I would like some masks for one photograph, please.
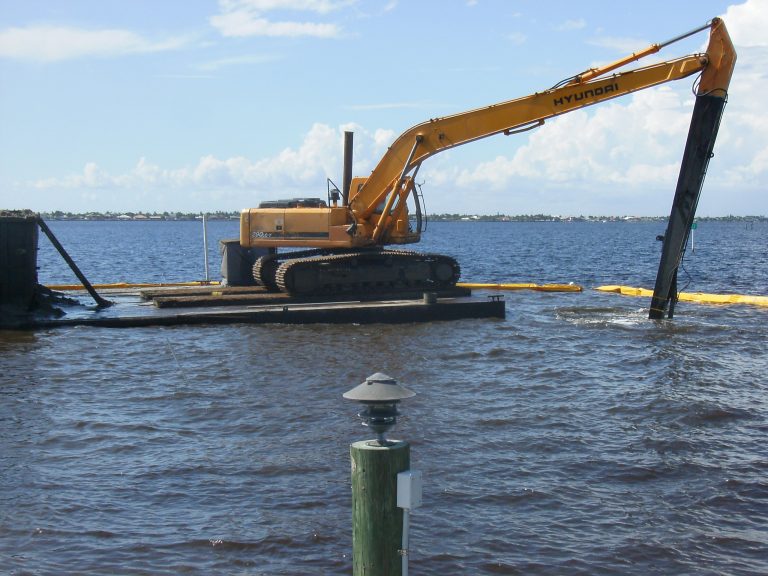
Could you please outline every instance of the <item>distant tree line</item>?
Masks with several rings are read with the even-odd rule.
[[[490,221],[501,222],[626,222],[649,221],[666,221],[668,216],[576,216],[558,216],[541,214],[521,215],[506,215],[502,214],[486,215],[446,214],[428,215],[429,221],[471,221],[486,222]],[[746,221],[750,222],[761,221],[768,221],[768,216],[736,216],[730,215],[721,217],[697,217],[696,221]]]
[[[203,213],[175,212],[133,212],[129,211],[123,212],[89,212],[81,213],[57,211],[50,212],[41,212],[40,214],[44,219],[57,220],[193,220],[202,218]],[[214,211],[205,213],[207,219],[212,220],[218,220],[239,219],[239,212]]]
[[[565,216],[541,214],[519,215],[496,214],[492,215],[476,215],[455,213],[429,214],[427,220],[434,221],[520,222],[573,222],[666,221],[668,216],[644,216],[640,217],[632,216]],[[202,213],[188,212],[91,212],[81,213],[57,211],[39,213],[44,219],[53,220],[194,220],[202,218]],[[720,217],[697,217],[697,221],[735,221],[758,222],[768,221],[768,216],[737,216],[729,215]],[[217,211],[205,213],[207,220],[226,220],[239,219],[239,211]]]

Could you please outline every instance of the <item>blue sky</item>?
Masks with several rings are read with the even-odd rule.
[[[233,211],[279,197],[326,196],[326,177],[341,182],[343,130],[355,131],[355,175],[367,175],[396,136],[418,122],[538,92],[588,67],[604,63],[704,24],[715,15],[724,17],[739,54],[723,122],[699,207],[699,215],[768,214],[768,118],[763,109],[768,80],[764,64],[768,49],[768,0],[727,1],[565,2],[468,0],[165,0],[0,0],[0,208],[77,211]],[[665,215],[669,212],[692,105],[691,78],[556,118],[534,132],[508,137],[496,136],[446,152],[426,161],[420,173],[428,212],[588,215]],[[669,59],[701,50],[706,43],[705,33],[665,49],[657,58]]]

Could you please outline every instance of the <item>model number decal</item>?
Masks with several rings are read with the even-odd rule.
[[[251,238],[255,239],[262,238],[269,238],[273,237],[273,233],[269,232],[259,231],[255,231],[251,233]]]

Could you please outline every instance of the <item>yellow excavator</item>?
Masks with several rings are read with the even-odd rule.
[[[389,249],[385,246],[419,242],[424,219],[415,180],[423,161],[439,152],[496,134],[511,135],[541,126],[546,119],[644,89],[701,73],[694,90],[698,101],[712,101],[706,114],[695,110],[688,142],[708,159],[713,145],[736,56],[723,20],[715,18],[704,26],[667,41],[655,44],[603,67],[588,69],[536,94],[441,118],[431,119],[407,130],[395,140],[368,177],[351,177],[351,134],[346,133],[342,193],[328,180],[328,199],[298,198],[263,202],[259,207],[241,211],[240,243],[243,248],[269,248],[269,253],[257,259],[253,267],[254,281],[271,289],[297,294],[438,290],[453,286],[460,276],[458,262],[447,256]],[[709,44],[705,52],[622,71],[627,65],[656,53],[665,46],[709,29]],[[686,168],[680,179],[692,180],[697,201],[707,163]]]

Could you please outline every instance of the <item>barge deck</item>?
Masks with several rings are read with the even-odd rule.
[[[87,296],[81,291],[67,291],[59,293],[69,299],[69,303],[58,305],[64,313],[61,317],[25,316],[4,323],[3,328],[28,330],[83,326],[114,328],[190,325],[246,323],[250,324],[383,323],[391,324],[481,318],[505,318],[505,303],[502,297],[494,295],[483,297],[472,296],[470,290],[462,289],[424,294],[402,293],[371,296],[357,295],[338,300],[314,298],[295,298],[288,295],[267,292],[258,287],[229,287],[212,285],[190,288],[186,287],[138,289],[112,289],[100,290],[103,297],[112,302],[112,306],[101,308],[80,303],[79,297],[87,304]]]

